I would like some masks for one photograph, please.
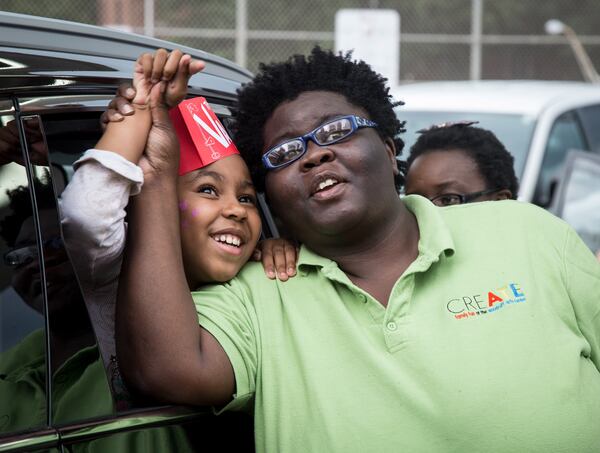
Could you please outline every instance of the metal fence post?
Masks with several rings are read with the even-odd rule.
[[[237,64],[246,68],[247,60],[248,30],[247,29],[247,0],[236,0],[236,17],[235,60]]]
[[[472,0],[471,23],[471,34],[470,39],[471,43],[470,60],[470,80],[481,80],[481,65],[482,43],[482,29],[483,7],[483,0]]]
[[[154,31],[155,24],[154,20],[155,4],[154,0],[144,0],[144,34],[147,36],[154,37],[155,29]]]

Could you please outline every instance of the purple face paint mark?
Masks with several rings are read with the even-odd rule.
[[[179,208],[181,211],[185,211],[186,210],[188,206],[186,201],[184,200],[179,203]]]
[[[192,217],[196,217],[200,212],[198,208],[194,208],[191,213]]]

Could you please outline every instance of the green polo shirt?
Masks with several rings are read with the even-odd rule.
[[[420,232],[419,255],[394,285],[387,309],[351,282],[334,262],[301,248],[297,276],[285,282],[267,280],[260,264],[251,263],[229,284],[208,287],[193,294],[201,325],[210,331],[223,346],[233,365],[237,389],[228,409],[246,408],[254,411],[257,450],[272,452],[526,452],[600,452],[600,265],[570,227],[538,207],[511,201],[479,203],[440,209],[422,197],[410,196],[403,201],[417,218]]]

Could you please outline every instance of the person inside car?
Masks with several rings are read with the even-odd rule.
[[[596,421],[600,415],[600,266],[570,226],[538,207],[516,202],[472,203],[441,210],[421,195],[399,198],[396,187],[400,127],[383,78],[366,64],[316,47],[308,57],[300,56],[261,67],[261,72],[239,92],[235,139],[261,190],[264,186],[270,206],[301,245],[297,276],[285,282],[267,279],[260,265],[249,263],[227,284],[206,286],[190,294],[183,269],[177,206],[177,145],[166,109],[155,97],[151,99],[154,133],[149,138],[145,153],[156,162],[141,194],[132,201],[126,258],[120,280],[117,310],[117,346],[126,380],[139,391],[163,401],[217,406],[218,410],[246,410],[254,414],[257,451],[301,452],[428,451],[595,451],[600,442]]]
[[[169,52],[160,48],[155,54],[143,54],[137,60],[133,77],[132,102],[123,108],[126,114],[107,122],[105,131],[95,148],[87,151],[74,164],[75,174],[61,196],[61,213],[65,242],[78,271],[78,275],[98,337],[115,396],[123,408],[127,408],[129,396],[119,376],[114,343],[114,311],[118,279],[126,235],[125,209],[131,196],[139,193],[146,175],[155,164],[143,154],[152,120],[148,102],[151,89],[162,92],[162,100],[168,108],[174,109],[186,95],[189,77],[201,70],[205,64],[177,51]],[[178,182],[178,202],[186,278],[191,289],[207,283],[227,281],[232,278],[255,252],[261,231],[256,195],[248,169],[231,140],[227,149],[221,149],[216,158],[211,149],[196,149],[192,143],[181,152]],[[278,277],[285,280],[295,274],[295,247],[287,241],[272,239],[261,252],[267,273],[278,266]],[[209,117],[226,139],[224,130],[216,118]],[[205,102],[199,108],[211,109]],[[180,141],[186,138],[180,132]]]
[[[411,148],[407,161],[405,188],[405,195],[416,194],[421,195],[431,200],[436,206],[446,206],[478,201],[517,199],[518,183],[513,166],[514,158],[491,131],[472,126],[478,122],[468,121],[460,122],[442,123],[420,131],[421,135]]]

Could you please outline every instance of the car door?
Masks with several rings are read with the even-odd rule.
[[[50,287],[59,295],[49,306],[68,307],[67,313],[49,311],[50,325],[85,327],[86,337],[94,337],[93,345],[84,342],[69,363],[67,370],[75,370],[60,379],[51,373],[50,383],[55,390],[49,402],[53,412],[49,424],[60,434],[61,444],[68,451],[198,451],[220,443],[222,448],[232,448],[238,451],[254,451],[252,418],[246,414],[228,414],[216,417],[211,408],[193,408],[157,406],[155,402],[131,398],[129,394],[119,392],[114,382],[120,378],[115,372],[114,350],[105,352],[107,348],[103,341],[107,336],[105,309],[93,311],[95,302],[87,292],[79,289],[83,274],[89,269],[83,268],[75,247],[69,247],[69,239],[61,230],[60,239],[66,242],[69,265],[73,271],[63,284],[57,284],[53,273]],[[94,146],[101,133],[99,117],[112,96],[108,94],[79,92],[19,98],[19,104],[32,140],[42,139],[47,145],[47,161],[32,165],[33,172],[52,190],[51,201],[54,211],[53,219],[58,222],[60,214],[56,209],[61,193],[73,173],[73,164],[85,150]],[[221,117],[229,115],[229,108],[219,103],[217,99],[209,99],[216,113]],[[58,223],[48,222],[48,240],[54,237]],[[29,154],[37,156],[40,148],[38,143],[31,143]],[[56,355],[51,348],[50,361],[61,360],[65,354]],[[88,322],[79,316],[81,310],[90,316]]]

